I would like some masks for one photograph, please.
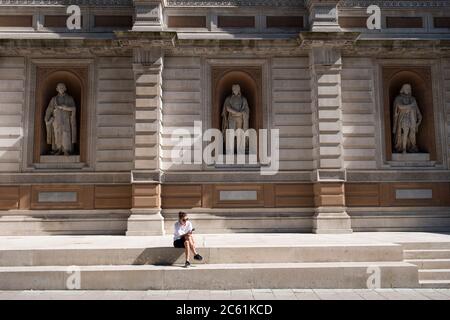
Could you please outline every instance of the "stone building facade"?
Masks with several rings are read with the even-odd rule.
[[[450,231],[450,1],[272,0],[0,0],[0,234],[107,234],[152,235],[170,232],[179,210],[190,212],[199,232],[294,232],[345,233],[356,231]],[[279,129],[279,171],[275,174],[262,176],[258,166],[222,166],[201,162],[181,163],[173,160],[173,132],[183,127],[195,139],[194,122],[201,122],[203,131],[220,126],[223,99],[235,83],[239,83],[250,104],[250,123],[253,129]],[[70,154],[54,154],[46,138],[46,111],[58,83],[64,83],[76,106],[76,130],[74,149]],[[415,129],[417,151],[402,153],[395,149],[395,100],[405,84],[409,84],[421,115],[421,123]],[[80,29],[67,29],[67,7],[77,5],[81,13]],[[368,29],[369,5],[380,7],[381,29]]]

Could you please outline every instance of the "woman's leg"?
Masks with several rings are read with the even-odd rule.
[[[189,244],[190,249],[194,254],[195,256],[197,253],[193,237],[191,234],[189,234],[185,236],[185,240],[188,241],[188,246]]]
[[[189,261],[190,259],[190,243],[187,237],[185,237],[184,240],[185,253],[186,261]]]
[[[198,254],[195,247],[195,244],[193,236],[190,236],[189,239],[190,246],[192,251],[194,254],[194,255]]]

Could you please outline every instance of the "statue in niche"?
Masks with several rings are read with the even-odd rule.
[[[412,95],[412,89],[410,84],[404,84],[401,89],[399,95],[395,98],[393,107],[394,111],[393,122],[394,146],[395,151],[399,153],[417,153],[419,150],[416,141],[416,135],[418,132],[419,127],[422,121],[422,115],[418,107],[416,100]]]
[[[241,129],[245,132],[249,127],[249,117],[250,111],[247,99],[241,94],[241,87],[237,84],[232,85],[232,94],[226,98],[223,106],[222,117],[222,132],[225,141],[226,133],[226,129]],[[246,139],[244,135],[237,135],[237,146],[238,153],[245,153],[246,145]]]
[[[73,154],[75,145],[77,140],[76,106],[74,100],[70,95],[66,94],[67,88],[64,83],[58,83],[56,89],[58,95],[52,98],[45,112],[46,138],[47,144],[51,145],[51,155],[63,155],[67,156]]]

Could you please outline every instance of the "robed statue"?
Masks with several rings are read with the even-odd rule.
[[[45,112],[46,136],[47,144],[51,145],[51,155],[71,155],[74,151],[74,146],[77,141],[76,105],[74,99],[66,93],[67,89],[65,83],[58,83],[56,89],[59,94],[52,98]]]
[[[223,106],[222,115],[222,132],[225,139],[226,135],[226,129],[242,129],[244,132],[249,129],[249,117],[250,111],[247,99],[241,94],[241,87],[237,84],[232,85],[232,94],[226,98]],[[237,136],[237,150],[243,150],[245,153],[246,140],[245,136],[242,134]]]
[[[403,153],[415,153],[419,151],[416,141],[416,137],[420,125],[422,121],[422,115],[418,107],[416,100],[412,95],[412,89],[410,84],[404,84],[401,89],[399,95],[395,98],[393,107],[394,111],[393,122],[394,146],[395,151]]]

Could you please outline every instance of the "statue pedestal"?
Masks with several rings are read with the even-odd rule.
[[[80,161],[80,156],[78,155],[71,155],[67,156],[61,155],[42,155],[44,156],[40,156],[40,163],[79,163]]]
[[[430,161],[430,154],[428,153],[393,153],[392,156],[392,161],[411,162],[426,162]]]
[[[40,157],[40,162],[33,165],[37,169],[44,169],[48,170],[55,169],[71,169],[69,170],[78,169],[83,169],[87,164],[80,162],[80,155],[72,155],[68,156],[60,155],[44,155]]]
[[[253,158],[251,162],[250,158],[250,154],[240,155],[233,154],[235,155],[223,155],[220,163],[215,163],[213,167],[220,169],[260,169],[261,165],[257,159],[257,155],[253,154],[251,156]]]
[[[392,161],[389,161],[389,164],[393,167],[432,167],[435,165],[435,161],[430,161],[430,154],[426,153],[405,153],[407,154],[399,153],[392,153]]]

